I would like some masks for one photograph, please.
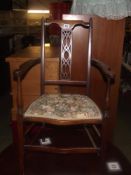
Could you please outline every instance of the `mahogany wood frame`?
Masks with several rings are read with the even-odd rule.
[[[91,140],[93,147],[83,148],[82,147],[78,148],[63,148],[49,147],[33,146],[25,145],[25,149],[32,149],[30,150],[53,152],[58,153],[56,152],[65,153],[92,153],[100,151],[100,150],[103,151],[105,146],[105,135],[104,131],[105,127],[105,122],[108,118],[109,103],[110,93],[110,87],[113,82],[114,84],[114,76],[110,70],[109,68],[99,61],[95,59],[94,58],[91,62],[91,33],[90,29],[92,29],[92,27],[91,23],[88,23],[89,32],[89,36],[88,55],[89,61],[87,65],[87,76],[86,77],[90,79],[90,73],[91,65],[92,65],[99,70],[98,71],[102,74],[103,79],[106,83],[106,87],[105,106],[103,114],[103,120],[89,120],[69,121],[65,121],[67,122],[60,120],[61,121],[57,121],[49,119],[36,118],[38,120],[31,118],[27,121],[37,122],[43,122],[55,125],[64,125],[93,124],[101,124],[102,128],[101,139],[102,139],[101,146],[100,148],[97,147],[92,140],[91,138]],[[40,59],[35,60],[31,60],[24,64],[20,66],[20,68],[14,72],[14,79],[16,79],[17,83],[17,125],[18,141],[19,159],[20,175],[23,175],[24,169],[24,131],[23,126],[25,119],[24,121],[23,114],[24,111],[23,108],[22,89],[21,82],[32,67],[40,62],[44,66],[44,56],[45,58],[44,47],[45,41],[43,36],[42,41],[42,47],[41,62]],[[81,86],[86,85],[87,88],[90,88],[90,81],[88,87],[87,84],[87,80],[83,81],[67,80],[58,80],[54,81],[50,80],[49,81],[44,79],[44,73],[43,66],[41,68],[42,75],[41,73],[43,82],[41,85],[47,85],[53,84],[66,85],[77,85]],[[87,24],[79,21],[70,21],[68,22],[73,28],[76,26],[80,25],[85,28]],[[56,21],[54,22],[58,24],[62,27],[64,23],[65,25],[65,21]],[[88,133],[87,128],[84,127],[89,137],[90,139],[90,134]],[[86,90],[87,94],[90,92]],[[40,91],[43,93],[43,90]],[[67,22],[66,20],[66,24],[67,26]],[[43,25],[45,24],[43,21]],[[42,86],[41,87],[42,90]]]

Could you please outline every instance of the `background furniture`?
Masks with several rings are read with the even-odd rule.
[[[16,119],[16,88],[17,86],[15,81],[14,80],[13,74],[14,70],[18,69],[21,64],[30,59],[38,59],[36,58],[40,57],[40,47],[38,46],[30,46],[32,47],[28,47],[10,56],[7,60],[8,61],[10,65],[11,77],[11,93],[13,101],[12,116],[12,120],[15,121]],[[40,95],[40,79],[39,77],[40,73],[40,69],[39,65],[36,65],[36,66],[33,71],[32,69],[29,74],[26,78],[23,83],[23,88],[24,100],[25,102],[24,107],[26,108],[30,102]],[[55,78],[57,78],[58,74],[57,70],[59,63],[58,65],[58,61],[57,56],[58,58],[57,48],[53,48],[53,49],[48,48],[47,51],[47,57],[46,61],[50,63],[46,69],[46,77]],[[48,87],[47,90],[48,91],[56,92],[60,90],[55,86],[52,88]],[[55,49],[56,55],[55,59],[54,56],[52,59],[52,53]],[[51,70],[53,71],[48,71]]]
[[[106,64],[110,66],[115,75],[115,83],[112,88],[111,91],[111,98],[110,105],[111,103],[110,117],[109,122],[107,128],[107,140],[111,141],[113,133],[113,132],[116,122],[118,99],[120,84],[120,78],[121,68],[123,56],[123,46],[125,30],[125,19],[119,20],[109,20],[96,16],[92,16],[93,22],[93,50],[92,57],[102,61]],[[93,83],[92,92],[92,98],[96,101],[99,106],[103,107],[104,99],[103,93],[104,94],[102,87],[103,87],[103,84],[100,78],[93,69],[94,73],[92,73],[96,76],[91,80],[95,83]],[[68,19],[68,20],[72,19],[76,20],[81,19],[86,21],[88,20],[90,16],[88,15],[63,15],[63,19]],[[84,32],[83,34],[83,39],[81,39],[81,42],[80,46],[78,47],[79,51],[83,48],[84,36]],[[77,71],[77,66],[79,67],[79,65],[77,65],[74,69],[74,73],[76,69]],[[76,35],[78,35],[80,31],[76,31]],[[97,92],[96,89],[100,89],[98,93],[94,93]],[[75,54],[76,61],[76,63],[78,58]],[[79,38],[76,42],[76,43],[80,42]],[[82,64],[85,64],[84,60]]]
[[[17,137],[16,132],[16,109],[17,111],[16,102],[16,91],[17,85],[15,80],[14,82],[13,74],[14,70],[18,69],[21,64],[30,59],[35,59],[39,57],[40,55],[40,47],[38,46],[31,46],[33,47],[28,47],[14,54],[13,54],[5,60],[9,63],[10,67],[11,88],[12,104],[12,120],[11,118],[12,123],[13,135],[14,142],[15,142]],[[23,95],[24,95],[23,99],[25,103],[24,102],[24,107],[25,109],[28,105],[30,103],[36,98],[40,95],[40,69],[39,65],[36,65],[29,73],[25,80],[23,82]],[[56,57],[54,58],[52,58],[52,49],[47,49],[47,59],[46,59],[49,64],[47,68],[46,69],[46,77],[55,78],[57,78],[58,74],[57,70],[58,66],[59,66],[57,57],[58,57],[57,49],[55,48],[54,48]],[[58,92],[59,90],[60,89],[56,86],[52,87],[48,87],[47,90],[47,91],[52,92]],[[52,70],[51,72],[48,70]]]

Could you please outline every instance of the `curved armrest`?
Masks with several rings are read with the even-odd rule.
[[[26,62],[21,65],[20,65],[19,69],[16,69],[13,74],[14,75],[14,79],[17,80],[19,78],[21,80],[22,80],[30,69],[37,64],[40,63],[40,58],[38,58],[34,60],[30,60]]]
[[[108,66],[102,62],[96,59],[92,59],[91,61],[91,65],[97,68],[101,73],[105,81],[109,81],[111,85],[112,83],[113,85],[115,78],[115,76],[114,75]]]

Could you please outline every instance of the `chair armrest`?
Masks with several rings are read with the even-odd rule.
[[[40,63],[40,58],[36,58],[38,59],[32,60],[27,61],[20,65],[19,69],[17,69],[13,72],[14,80],[17,80],[19,78],[21,81],[23,79],[30,69],[36,65],[36,64]]]
[[[93,66],[98,69],[102,76],[105,82],[106,81],[107,83],[105,97],[105,106],[103,110],[103,115],[105,119],[109,117],[110,102],[110,98],[111,84],[113,84],[115,80],[115,78],[114,74],[108,66],[102,62],[96,59],[92,59],[91,64]]]
[[[107,65],[100,61],[96,59],[92,59],[91,61],[91,65],[95,67],[99,70],[102,75],[104,80],[107,81],[111,84],[113,84],[115,80],[115,75],[114,74]]]

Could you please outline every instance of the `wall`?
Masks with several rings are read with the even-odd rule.
[[[27,16],[26,11],[0,11],[0,33],[3,34],[7,34],[22,33],[26,33],[27,31]]]

